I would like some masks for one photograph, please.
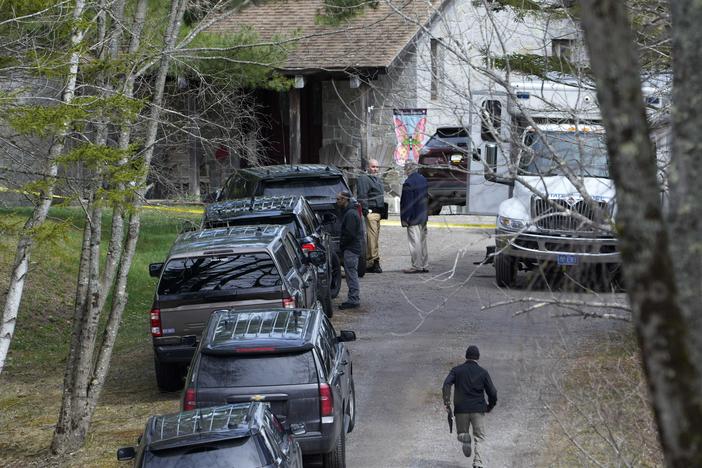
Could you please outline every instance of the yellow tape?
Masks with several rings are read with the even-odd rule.
[[[479,229],[494,229],[496,224],[466,223],[427,222],[428,227],[439,228]],[[170,212],[194,214],[204,214],[204,208],[187,208],[157,205],[143,205],[142,207],[145,209]],[[401,226],[401,222],[398,220],[382,220],[380,225],[397,227]],[[23,191],[0,186],[0,192],[8,192],[27,193]],[[54,195],[54,198],[65,198],[61,196]]]
[[[493,229],[497,226],[494,224],[468,223],[457,223],[435,222],[428,222],[427,225],[428,227],[439,228],[450,228],[473,229]],[[401,222],[393,220],[382,220],[380,225],[391,226],[401,226]]]

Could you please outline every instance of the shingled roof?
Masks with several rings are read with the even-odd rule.
[[[288,52],[287,59],[281,70],[291,72],[300,72],[324,70],[335,71],[350,69],[387,68],[419,32],[442,2],[438,0],[380,0],[377,8],[365,8],[364,12],[339,26],[318,25],[315,19],[323,7],[323,0],[269,0],[259,6],[248,6],[236,14],[222,19],[209,28],[209,32],[234,33],[244,28],[250,28],[256,31],[263,40],[269,40],[275,37],[300,38],[286,45]]]

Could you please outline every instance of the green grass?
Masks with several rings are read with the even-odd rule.
[[[121,445],[132,445],[150,414],[176,410],[178,394],[160,394],[154,382],[148,319],[156,280],[148,275],[148,263],[163,261],[183,223],[199,221],[201,214],[146,210],[142,217],[142,229],[128,280],[129,299],[120,328],[108,380],[95,416],[85,448],[76,454],[59,460],[49,457],[47,451],[58,412],[64,367],[69,341],[83,224],[82,212],[75,208],[53,208],[50,213],[51,235],[36,244],[6,369],[0,377],[0,466],[25,466],[29,464],[72,466],[112,466],[116,464],[114,450]],[[0,211],[0,280],[4,297],[19,229],[30,214],[29,209],[4,210]],[[109,238],[111,212],[105,212],[103,219],[103,256]]]

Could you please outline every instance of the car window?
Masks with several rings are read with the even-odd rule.
[[[300,256],[299,251],[295,246],[295,245],[291,240],[289,236],[286,236],[283,240],[283,244],[288,254],[294,263],[295,267],[299,269],[302,265]]]
[[[275,459],[281,459],[285,457],[283,453],[279,444],[283,441],[277,441],[269,427],[263,426],[261,433],[263,437],[266,442],[270,447]]]
[[[286,437],[285,431],[282,425],[278,420],[269,410],[266,410],[264,417],[266,420],[273,436],[274,440],[279,444],[283,444]]]
[[[305,203],[303,206],[299,217],[303,224],[307,234],[311,234],[315,232],[317,225],[317,221],[315,215],[311,211]]]
[[[330,350],[326,340],[323,339],[321,335],[317,339],[317,347],[325,374],[327,377],[331,375],[332,360],[331,359]]]
[[[332,362],[335,358],[336,351],[335,346],[335,334],[333,329],[325,315],[322,319],[321,328],[321,335],[329,348],[330,356]]]
[[[299,178],[267,181],[263,181],[263,195],[280,196],[301,195],[310,200],[335,198],[338,192],[349,190],[341,177],[326,177],[322,178]]]
[[[238,466],[261,466],[272,462],[274,460],[261,460],[261,454],[254,439],[250,437],[242,437],[237,439],[205,441],[196,444],[160,450],[149,450],[145,452],[143,466],[154,468],[167,468],[200,466],[217,467],[231,467],[231,460],[237,460]]]
[[[301,384],[316,383],[316,373],[312,356],[310,352],[299,353],[273,354],[249,356],[221,356],[202,354],[197,371],[197,386],[204,388],[293,385]]]
[[[177,258],[169,260],[164,269],[158,288],[158,295],[168,295],[257,288],[276,287],[282,285],[282,279],[271,257],[266,253],[253,253],[247,254],[204,257]]]
[[[284,276],[287,276],[288,272],[292,269],[292,261],[287,252],[282,245],[278,246],[275,251],[275,256],[279,263],[282,270]]]

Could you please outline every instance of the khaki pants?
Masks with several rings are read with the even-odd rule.
[[[472,425],[474,443],[472,447],[473,451],[473,467],[484,467],[479,448],[480,444],[484,442],[486,438],[484,427],[484,413],[460,413],[455,415],[457,432],[457,439],[464,444],[471,444],[469,429]]]
[[[411,267],[419,270],[428,269],[427,238],[427,225],[425,223],[420,225],[412,225],[407,227],[408,240],[411,259]]]
[[[365,218],[367,233],[367,265],[372,266],[375,262],[380,260],[379,251],[379,243],[380,225],[381,217],[380,213],[374,213],[369,213]]]

